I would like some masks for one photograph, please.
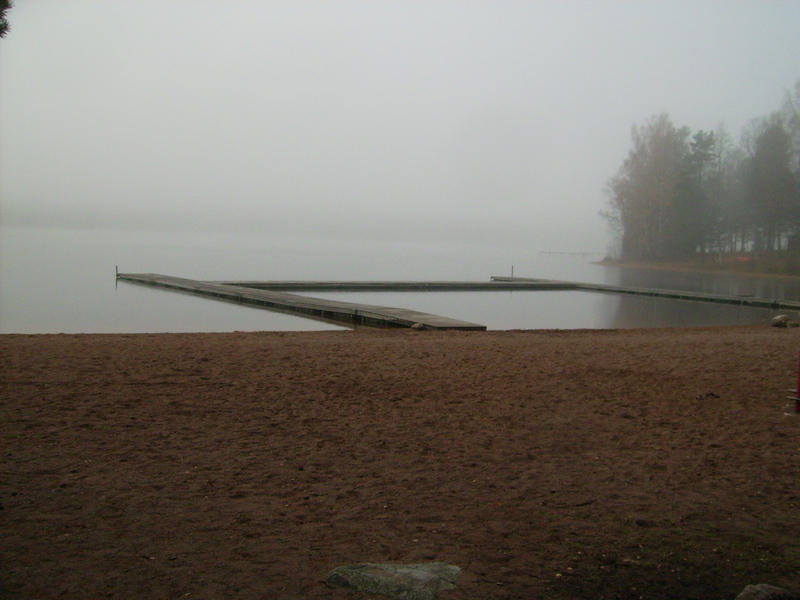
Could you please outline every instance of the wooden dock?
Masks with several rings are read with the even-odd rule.
[[[420,327],[426,329],[484,331],[487,326],[407,309],[354,303],[307,297],[269,289],[211,281],[201,281],[150,273],[140,274],[118,273],[117,279],[133,283],[153,286],[210,298],[254,306],[331,322],[367,325],[381,327]],[[322,289],[313,287],[301,289]]]
[[[619,286],[592,283],[532,278],[501,276],[492,276],[488,282],[460,281],[222,281],[216,283],[268,290],[299,291],[371,291],[375,292],[398,291],[428,291],[433,292],[468,291],[581,291],[624,294],[739,305],[760,308],[800,310],[800,301],[763,298],[748,296],[729,296],[687,291]]]
[[[487,326],[408,309],[322,299],[288,293],[292,291],[384,292],[389,291],[426,291],[430,292],[485,291],[578,291],[624,294],[737,305],[749,307],[800,311],[800,301],[710,294],[686,291],[617,286],[602,284],[504,276],[492,276],[488,282],[450,281],[202,281],[157,274],[139,274],[117,273],[118,280],[169,289],[231,302],[250,305],[333,323],[357,324],[381,327],[418,327],[428,329],[485,330]]]
[[[492,281],[498,283],[562,284],[566,286],[561,289],[635,295],[666,298],[693,301],[719,303],[761,308],[788,310],[800,310],[800,302],[793,300],[772,299],[747,296],[729,296],[687,291],[617,286],[612,285],[527,278],[500,276],[491,276]]]

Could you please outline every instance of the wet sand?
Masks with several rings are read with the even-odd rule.
[[[354,562],[449,562],[463,568],[458,589],[440,593],[441,599],[584,598],[732,598],[748,583],[766,582],[795,589],[800,587],[800,418],[784,416],[785,395],[796,383],[800,332],[760,326],[656,330],[496,332],[469,333],[359,330],[355,332],[0,336],[0,403],[3,437],[0,489],[0,598],[368,598],[326,587],[322,579],[334,566]]]

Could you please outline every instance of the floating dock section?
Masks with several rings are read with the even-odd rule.
[[[378,306],[307,297],[269,289],[261,289],[257,287],[210,281],[201,281],[157,274],[135,274],[117,273],[117,279],[134,283],[158,287],[230,302],[234,302],[331,322],[367,325],[381,327],[416,327],[426,329],[484,331],[487,326],[407,309]]]
[[[644,288],[619,286],[600,284],[575,282],[502,276],[491,276],[492,282],[509,284],[518,283],[522,284],[527,283],[535,284],[539,283],[560,284],[566,286],[558,289],[582,291],[626,294],[684,300],[738,305],[751,307],[790,310],[800,310],[800,302],[793,300],[785,300],[753,297],[749,296],[729,296],[687,291]]]
[[[473,292],[486,291],[513,291],[574,290],[576,283],[538,279],[506,281],[492,280],[484,282],[464,281],[220,281],[212,282],[217,284],[277,291],[323,291],[346,292],[392,292],[415,291],[438,292],[469,291]]]

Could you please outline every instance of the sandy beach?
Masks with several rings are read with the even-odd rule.
[[[325,586],[325,574],[338,565],[361,562],[448,562],[464,569],[456,589],[440,593],[440,599],[734,598],[746,584],[764,582],[800,591],[800,417],[784,416],[788,390],[796,386],[800,330],[759,326],[657,330],[489,332],[346,331],[342,332],[100,335],[0,335],[0,405],[3,435],[0,503],[0,598],[248,598],[259,599],[368,598]]]

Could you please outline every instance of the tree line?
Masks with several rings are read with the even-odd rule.
[[[9,26],[6,15],[7,10],[13,6],[11,0],[0,0],[0,37],[4,37],[7,33],[9,29]]]
[[[646,123],[632,127],[632,147],[617,173],[607,182],[608,208],[602,213],[618,233],[618,257],[626,260],[665,261],[700,259],[719,262],[781,256],[798,256],[791,263],[800,267],[800,84],[799,80],[792,91],[787,92],[780,108],[769,115],[752,120],[743,132],[738,145],[721,125],[716,131],[692,130],[674,125],[667,114],[654,115]]]

